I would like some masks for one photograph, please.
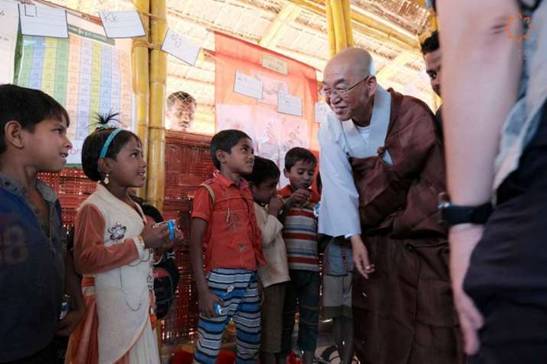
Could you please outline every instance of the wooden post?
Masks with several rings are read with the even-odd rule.
[[[326,0],[325,4],[326,8],[327,24],[330,53],[331,57],[343,49],[353,45],[353,41],[351,19],[350,0]]]
[[[150,93],[148,157],[147,201],[161,210],[163,209],[165,182],[165,139],[164,116],[167,64],[167,55],[160,49],[167,29],[166,12],[166,0],[150,0],[150,11],[151,15],[150,24],[150,41],[151,45],[150,58]]]
[[[149,19],[147,15],[141,16],[146,35],[142,37],[133,39],[132,44],[132,85],[135,96],[135,108],[136,132],[142,141],[145,160],[147,159],[148,141],[149,135],[148,131],[149,121],[149,111],[148,107],[149,103],[149,52],[148,47]],[[149,14],[149,4],[150,0],[133,0],[136,9],[142,14]],[[145,198],[146,196],[146,185],[137,192],[139,196]]]

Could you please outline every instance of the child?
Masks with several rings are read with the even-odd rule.
[[[67,112],[56,100],[41,91],[6,84],[0,86],[0,321],[0,362],[35,363],[51,363],[56,361],[55,334],[68,336],[81,319],[84,310],[78,279],[74,271],[71,258],[65,251],[65,241],[59,202],[53,190],[37,178],[38,172],[59,172],[64,166],[68,153],[72,146],[66,135],[69,119]],[[72,298],[73,310],[60,320],[61,311],[65,290]]]
[[[193,271],[198,289],[200,317],[198,325],[198,339],[194,361],[200,363],[215,363],[221,344],[223,331],[229,320],[233,319],[237,329],[237,363],[256,362],[260,343],[260,301],[257,286],[256,270],[265,263],[261,245],[261,235],[256,223],[252,194],[248,184],[241,176],[252,172],[254,157],[251,138],[240,130],[225,130],[216,134],[211,140],[211,157],[216,168],[220,170],[219,174],[207,181],[196,191],[193,204],[190,249]],[[205,262],[205,274],[203,269]]]
[[[255,203],[254,203],[257,222],[262,234],[262,246],[267,265],[259,269],[259,275],[263,289],[262,316],[262,330],[261,363],[266,364],[281,363],[280,359],[283,315],[283,308],[287,283],[290,279],[288,269],[286,247],[281,234],[283,226],[277,218],[283,203],[277,196],[276,190],[280,175],[280,171],[273,161],[255,156],[253,173],[246,177],[249,182]]]
[[[85,319],[71,337],[66,363],[137,363],[150,364],[159,363],[157,340],[151,321],[153,303],[152,278],[153,249],[168,245],[168,229],[166,225],[155,226],[147,223],[142,210],[131,198],[128,192],[131,188],[142,187],[145,182],[146,163],[143,159],[142,145],[140,139],[130,131],[119,129],[108,128],[97,130],[85,139],[82,150],[82,166],[87,177],[98,182],[96,190],[80,207],[76,216],[74,246],[76,267],[84,275],[82,283],[87,307]]]
[[[298,348],[304,352],[303,361],[307,364],[311,364],[313,360],[317,342],[320,298],[319,294],[320,288],[319,259],[317,237],[317,219],[314,213],[315,206],[319,201],[319,195],[310,190],[317,163],[316,157],[307,149],[296,147],[289,150],[285,157],[285,166],[284,173],[291,183],[278,192],[285,202],[284,213],[284,224],[283,237],[286,243],[291,282],[288,285],[284,308],[282,353],[285,358],[291,350],[291,338],[294,325],[297,304],[300,311],[298,337]]]
[[[353,359],[353,340],[352,297],[352,276],[353,266],[351,245],[350,241],[340,237],[333,238],[324,236],[329,240],[323,256],[323,318],[333,320],[333,336],[339,356],[341,364],[350,364]]]
[[[332,333],[341,364],[350,364],[353,360],[353,337],[352,292],[352,276],[353,266],[351,242],[343,237],[333,237],[320,234],[319,239],[320,250],[322,250],[322,246],[326,245],[323,254],[323,279],[322,284],[323,314],[323,318],[328,319],[332,319],[333,323]],[[318,172],[316,180],[318,192],[321,193],[322,188],[321,177]]]

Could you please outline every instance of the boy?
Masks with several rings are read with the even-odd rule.
[[[256,270],[265,263],[261,245],[261,236],[256,221],[252,194],[248,184],[241,176],[253,172],[254,154],[251,138],[240,130],[225,130],[216,134],[211,141],[211,155],[213,163],[220,173],[203,184],[196,192],[193,204],[190,249],[193,272],[198,292],[200,316],[198,324],[198,341],[194,359],[198,363],[215,363],[221,344],[223,331],[229,320],[233,319],[237,329],[237,363],[256,362],[260,343],[260,301],[258,292]],[[203,261],[202,251],[205,257]]]
[[[313,360],[317,342],[320,297],[319,296],[320,283],[317,235],[317,219],[314,213],[315,206],[319,201],[319,195],[310,189],[312,184],[317,162],[316,157],[307,149],[296,147],[289,150],[285,157],[285,166],[284,173],[291,183],[278,192],[285,202],[284,213],[284,224],[283,237],[286,243],[289,268],[291,281],[287,289],[284,309],[282,355],[283,359],[291,350],[291,339],[294,323],[297,303],[300,311],[298,338],[298,348],[304,352],[303,361],[307,364],[311,364]]]
[[[53,340],[55,334],[67,336],[78,323],[83,314],[83,302],[81,297],[79,281],[75,273],[70,256],[65,256],[65,250],[60,208],[56,195],[49,187],[37,179],[38,172],[57,172],[63,168],[72,145],[65,134],[69,123],[68,114],[60,104],[41,91],[6,84],[0,86],[0,305],[0,363],[51,363],[56,361],[56,348]],[[72,296],[75,310],[70,312],[59,321],[66,283],[67,292]]]
[[[262,246],[267,265],[259,269],[259,275],[263,289],[262,316],[262,329],[261,364],[285,363],[280,360],[282,332],[283,308],[287,283],[290,279],[289,275],[286,250],[286,246],[281,234],[283,227],[277,217],[284,203],[277,196],[276,188],[279,182],[280,173],[279,169],[273,161],[265,158],[255,157],[253,173],[245,178],[249,181],[255,204],[255,211],[257,222],[262,234]]]

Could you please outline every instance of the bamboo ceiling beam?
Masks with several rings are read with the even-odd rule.
[[[376,37],[382,41],[391,41],[396,43],[405,48],[412,49],[416,49],[418,46],[418,41],[416,36],[398,26],[387,21],[379,21],[381,18],[368,12],[352,11],[351,14],[351,21],[360,28],[369,28],[373,29]],[[314,13],[325,16],[326,0],[289,0],[290,2],[300,6]]]

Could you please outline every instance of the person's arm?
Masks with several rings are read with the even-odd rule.
[[[385,146],[378,148],[377,155],[364,158],[352,158],[351,162],[356,180],[361,180],[365,182],[357,187],[360,194],[360,201],[366,207],[362,213],[362,217],[365,228],[369,226],[376,227],[391,215],[405,209],[409,190],[414,184],[423,184],[422,175],[427,162],[432,157],[432,153],[441,153],[439,137],[436,130],[434,116],[426,105],[418,100],[406,97],[397,104],[395,120],[393,122]],[[444,191],[433,189],[433,195],[428,199],[432,202],[425,207],[429,210],[436,211],[437,194]],[[386,163],[384,159],[385,153],[389,153],[392,163]]]
[[[289,197],[285,199],[280,209],[278,209],[278,214],[277,216],[280,222],[284,224],[289,212],[293,207],[297,207],[301,206],[307,202],[310,196],[310,191],[300,188],[292,193]]]
[[[202,242],[203,237],[207,228],[207,222],[199,218],[192,218],[191,229],[190,248],[190,252],[193,276],[195,281],[198,292],[199,305],[199,309],[201,313],[208,317],[212,317],[216,315],[213,306],[214,302],[219,302],[219,297],[218,297],[210,291],[203,269]]]
[[[85,274],[91,274],[103,272],[126,265],[137,259],[144,259],[148,253],[145,249],[154,248],[158,248],[161,246],[169,247],[172,243],[165,243],[165,240],[168,236],[168,229],[166,225],[154,227],[150,224],[145,225],[144,228],[139,236],[129,237],[120,243],[107,246],[105,246],[104,241],[105,221],[100,211],[93,204],[89,204],[82,207],[77,214],[75,222],[74,251],[74,262],[78,272]]]
[[[516,100],[522,60],[522,42],[516,41],[508,33],[518,36],[522,32],[521,25],[519,11],[516,0],[462,0],[458,1],[438,0],[438,11],[442,28],[440,35],[442,47],[442,81],[444,129],[448,180],[448,190],[452,203],[459,205],[479,205],[491,199],[494,174],[494,164],[499,145],[500,133],[509,111]],[[483,319],[473,303],[463,290],[463,279],[468,268],[471,253],[482,235],[483,226],[467,224],[453,227],[449,231],[450,249],[450,265],[454,296],[465,341],[465,351],[469,354],[475,353],[479,346],[477,331],[483,324]]]
[[[374,265],[370,263],[366,247],[361,237],[361,228],[359,212],[359,196],[353,178],[352,169],[347,156],[340,144],[333,139],[333,132],[328,123],[338,123],[339,121],[331,119],[326,122],[322,123],[319,132],[319,139],[321,151],[320,156],[320,169],[322,184],[321,202],[318,220],[319,226],[318,232],[330,236],[344,236],[351,239],[353,252],[353,260],[358,271],[367,278],[369,273],[374,272]]]
[[[322,123],[320,128],[318,137],[320,145],[320,171],[322,182],[321,202],[318,220],[319,226],[319,233],[325,234],[331,236],[344,236],[349,237],[361,234],[361,229],[359,213],[359,196],[353,178],[351,166],[348,161],[348,157],[341,147],[333,137],[334,131],[329,127],[328,123],[340,123],[337,120],[331,119]]]
[[[283,226],[277,217],[279,211],[282,205],[280,198],[276,198],[274,204],[276,204],[275,208],[269,209],[268,213],[261,211],[263,208],[255,204],[255,213],[257,220],[257,224],[261,232],[262,247],[267,247],[271,245],[275,240],[277,236],[282,230]],[[273,204],[270,201],[270,205]]]
[[[101,213],[94,205],[89,204],[82,207],[77,214],[75,222],[74,247],[74,262],[77,269],[80,273],[87,274],[97,273],[107,271],[117,267],[123,266],[135,260],[144,254],[144,249],[138,249],[136,241],[132,238],[126,239],[122,243],[109,246],[104,246],[104,239],[105,221]]]
[[[193,276],[197,286],[200,313],[208,317],[214,317],[215,315],[213,304],[216,302],[220,302],[220,298],[211,292],[208,285],[203,268],[203,240],[212,216],[213,206],[212,198],[209,194],[209,192],[205,187],[201,187],[196,191],[193,202],[193,207],[191,224],[190,247],[190,254]]]
[[[67,251],[65,258],[65,290],[71,299],[71,305],[70,310],[64,318],[59,322],[57,335],[62,336],[69,336],[77,326],[85,314],[85,305],[81,289],[81,280],[75,269],[71,251]]]

